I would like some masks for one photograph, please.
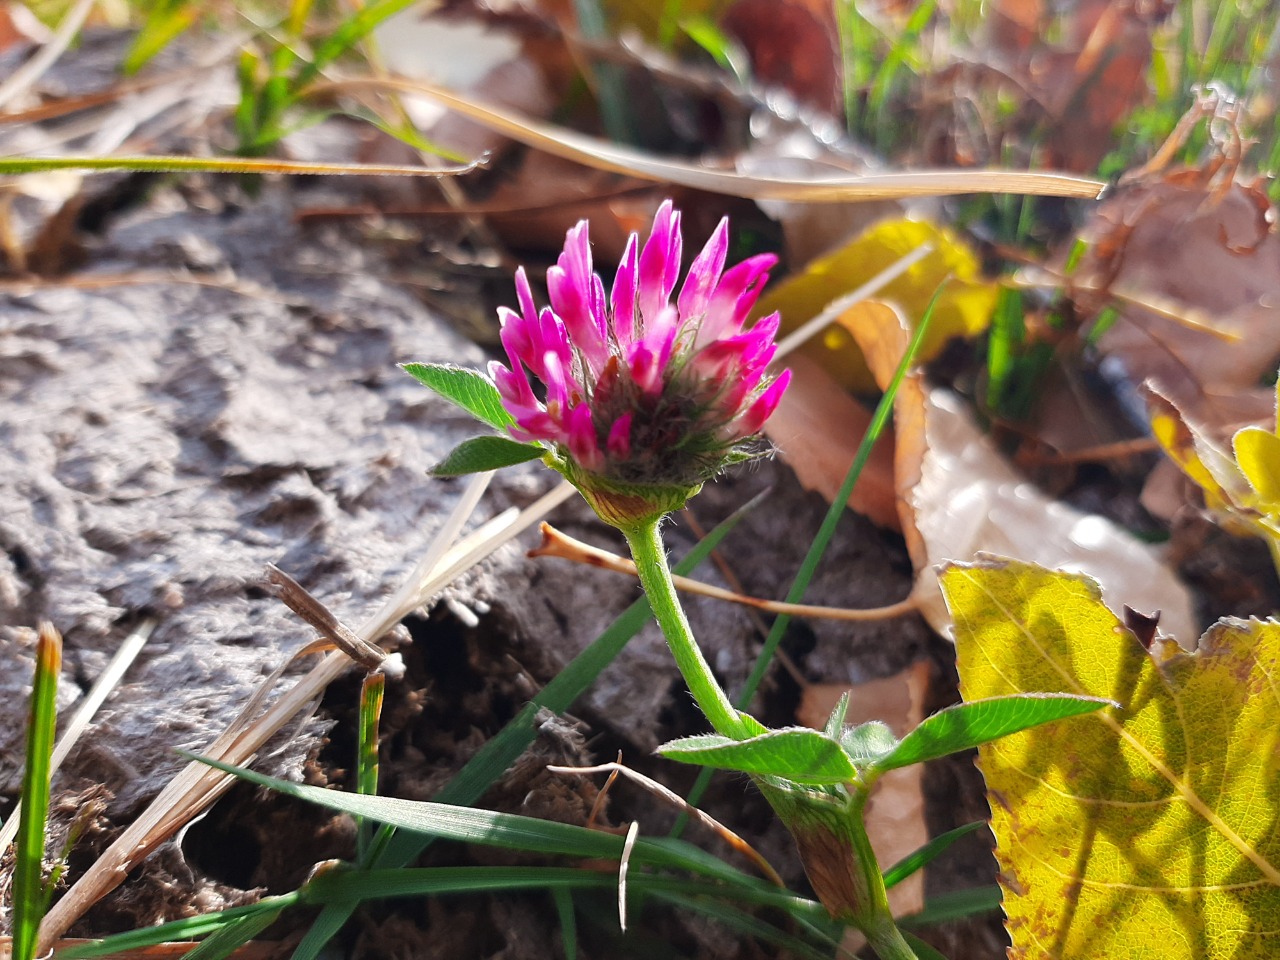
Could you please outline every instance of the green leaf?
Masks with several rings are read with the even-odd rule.
[[[457,447],[442,461],[431,469],[431,474],[437,477],[452,477],[498,469],[537,459],[545,454],[547,450],[536,444],[524,443],[500,436],[482,436],[465,441]]]
[[[1108,699],[1064,693],[1032,693],[1003,696],[958,704],[938,712],[927,718],[875,764],[878,769],[889,770],[934,759],[975,747],[1017,732],[1065,718],[1092,712],[1107,706],[1119,706]]]
[[[772,731],[763,735],[739,741],[717,735],[696,736],[673,741],[660,747],[658,752],[669,759],[697,765],[718,767],[758,775],[780,777],[797,783],[819,785],[844,783],[858,779],[857,770],[839,742],[816,730],[799,727]]]
[[[880,721],[871,721],[846,730],[839,737],[844,749],[858,767],[876,761],[894,749],[898,742],[887,724]]]
[[[824,733],[830,737],[838,739],[845,726],[845,722],[850,701],[850,692],[846,690],[841,696],[824,726]]]
[[[1280,955],[1280,642],[1280,622],[1222,620],[1202,637],[1194,654],[1161,637],[1147,649],[1102,603],[1097,585],[1087,578],[1055,573],[1011,560],[946,568],[940,580],[955,623],[961,694],[971,701],[1032,690],[1106,697],[1125,705],[1078,720],[1068,728],[1035,728],[980,746],[980,762],[989,788],[1013,957],[1095,958],[1185,960],[1262,960]]]
[[[405,371],[431,390],[460,407],[477,419],[501,431],[514,423],[514,419],[502,403],[498,390],[492,381],[481,372],[448,364],[409,363],[401,366]]]

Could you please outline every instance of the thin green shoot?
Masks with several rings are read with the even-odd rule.
[[[679,27],[696,45],[712,57],[720,67],[730,74],[745,88],[751,81],[751,66],[742,47],[730,37],[709,17],[701,16],[692,16],[679,20]]]
[[[125,74],[131,76],[135,74],[166,47],[193,26],[200,16],[200,6],[190,0],[159,0],[150,6],[143,23],[126,53],[122,69]]]
[[[29,709],[26,739],[26,757],[21,790],[21,809],[12,882],[13,909],[12,956],[15,960],[33,960],[37,952],[39,926],[47,910],[52,890],[44,881],[43,872],[47,818],[51,787],[51,761],[57,725],[57,689],[62,659],[62,637],[52,625],[46,622],[39,625],[36,649],[36,663]]]
[[[600,62],[583,66],[590,74],[590,86],[597,99],[604,128],[610,139],[619,143],[638,143],[638,133],[629,104],[625,75],[619,64]],[[603,43],[610,40],[610,32],[599,0],[575,0],[573,5],[577,16],[579,30],[586,40]]]
[[[874,140],[882,151],[892,147],[891,134],[899,130],[901,126],[891,114],[892,98],[899,77],[904,69],[916,73],[923,68],[924,62],[919,49],[921,35],[936,14],[936,0],[925,0],[914,8],[902,30],[892,41],[888,53],[882,58],[868,95],[868,113],[875,118]]]
[[[385,689],[385,676],[381,673],[372,673],[366,676],[362,684],[358,710],[358,735],[356,773],[356,791],[364,795],[376,795],[378,791],[379,771],[379,724]],[[372,826],[362,819],[357,819],[357,838],[358,862],[366,863],[372,840]]]

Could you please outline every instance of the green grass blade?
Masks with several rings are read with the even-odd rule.
[[[572,892],[563,888],[558,888],[551,891],[553,902],[556,908],[561,932],[563,953],[566,960],[577,960],[577,923]]]
[[[179,920],[157,926],[144,928],[110,936],[59,950],[57,954],[58,960],[84,960],[129,951],[143,950],[161,943],[200,938],[216,934],[220,930],[263,913],[275,917],[285,909],[303,901],[300,893],[295,892],[284,895],[265,898],[257,903],[233,908],[223,911]]]
[[[121,70],[128,76],[135,74],[149,61],[195,23],[200,13],[199,6],[189,0],[177,0],[177,2],[158,3],[150,10],[142,27],[136,35],[125,56]]]
[[[922,912],[898,919],[899,926],[905,929],[914,929],[994,911],[999,909],[1002,897],[1000,889],[996,885],[950,892],[930,897]]]
[[[443,169],[391,164],[328,163],[252,158],[212,158],[171,155],[129,156],[10,157],[0,159],[0,175],[18,175],[61,170],[76,170],[93,172],[123,170],[139,172],[186,173],[194,172],[252,174],[280,173],[293,175],[368,176],[409,176],[437,178],[465,173],[474,169],[474,164]]]
[[[904,932],[903,936],[917,956],[917,960],[947,960],[947,958],[929,944],[917,937],[909,933]]]
[[[268,927],[277,919],[284,908],[272,910],[264,910],[245,915],[230,923],[223,925],[186,955],[186,960],[224,960]]]
[[[884,871],[883,876],[885,887],[890,888],[936,859],[959,839],[985,826],[986,821],[974,821],[944,833],[934,838]]]
[[[470,807],[393,797],[364,796],[284,781],[215,760],[179,751],[189,757],[259,786],[330,809],[391,824],[401,830],[420,833],[437,838],[544,854],[621,860],[626,842],[622,836],[568,824]],[[748,885],[760,883],[689,845],[645,838],[632,845],[630,858],[633,865],[647,864],[702,873]],[[369,871],[358,871],[362,883],[367,881]]]
[[[36,666],[30,703],[26,743],[26,759],[21,789],[21,809],[12,884],[13,907],[12,956],[15,960],[32,960],[36,952],[39,926],[48,902],[43,877],[46,823],[50,796],[51,762],[57,723],[57,689],[62,657],[62,637],[48,622],[40,624],[36,649]]]
[[[414,5],[418,0],[376,0],[360,7],[316,47],[312,61],[301,69],[293,88],[296,94],[301,94],[305,86],[319,76],[321,71],[361,41],[385,20]]]

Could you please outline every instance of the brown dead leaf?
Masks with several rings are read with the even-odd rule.
[[[840,58],[836,40],[838,34],[830,2],[811,3],[804,0],[736,0],[722,16],[721,25],[725,32],[742,44],[751,62],[754,77],[765,84],[785,88],[800,102],[837,115],[841,102]]]
[[[835,383],[816,362],[795,353],[786,360],[794,377],[779,407],[765,426],[766,436],[777,445],[782,458],[794,470],[802,486],[818,492],[830,503],[837,495],[871,419],[870,413]],[[874,449],[849,500],[849,507],[880,525],[892,529],[899,528],[898,509],[895,503],[892,446],[883,440]],[[866,304],[883,310],[888,307]]]
[[[945,560],[970,561],[983,552],[1035,562],[1047,567],[1085,573],[1101,582],[1105,600],[1119,612],[1125,603],[1137,609],[1163,611],[1161,622],[1167,632],[1190,643],[1199,635],[1189,593],[1155,551],[1106,518],[1087,514],[1047,497],[1009,464],[975,424],[958,396],[945,389],[928,389],[919,373],[907,377],[895,400],[897,506],[918,579],[913,592],[922,615],[943,635],[949,635],[950,620],[937,585],[935,565]],[[878,382],[887,385],[902,355],[904,336],[889,329],[876,329],[876,323],[891,323],[888,314],[867,315],[851,332],[859,339]]]
[[[886,722],[896,737],[904,737],[923,720],[924,703],[928,692],[930,669],[926,661],[917,661],[896,675],[851,686],[843,684],[815,684],[804,687],[795,719],[807,726],[821,730],[842,695],[847,692],[851,694],[846,722],[854,725],[876,720]],[[882,868],[890,866],[925,844],[929,838],[925,817],[923,791],[923,764],[888,771],[876,784],[866,812],[866,825],[873,849]],[[918,912],[924,906],[924,871],[919,871],[888,890],[891,909],[896,917]]]
[[[1136,292],[1149,302],[1177,304],[1200,323],[1181,323],[1131,297],[1122,307],[1123,318],[1102,337],[1099,346],[1104,353],[1122,359],[1132,381],[1158,379],[1181,409],[1207,425],[1231,426],[1255,419],[1256,411],[1270,407],[1271,391],[1257,387],[1280,358],[1280,238],[1271,225],[1275,215],[1259,185],[1217,184],[1195,171],[1182,171],[1126,188],[1100,206],[1089,229],[1094,251],[1081,265],[1081,274],[1105,277],[1104,286],[1118,293]]]

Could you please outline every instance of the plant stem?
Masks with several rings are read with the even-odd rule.
[[[918,960],[917,955],[905,939],[895,923],[889,904],[882,874],[865,828],[862,813],[866,798],[864,794],[850,813],[847,828],[853,851],[853,866],[863,874],[864,889],[868,899],[865,916],[859,927],[881,960]]]
[[[671,578],[657,520],[646,520],[623,530],[634,559],[641,583],[656,618],[668,642],[679,669],[699,707],[719,734],[737,739],[743,739],[750,735],[741,717],[716,679],[694,639]]]

